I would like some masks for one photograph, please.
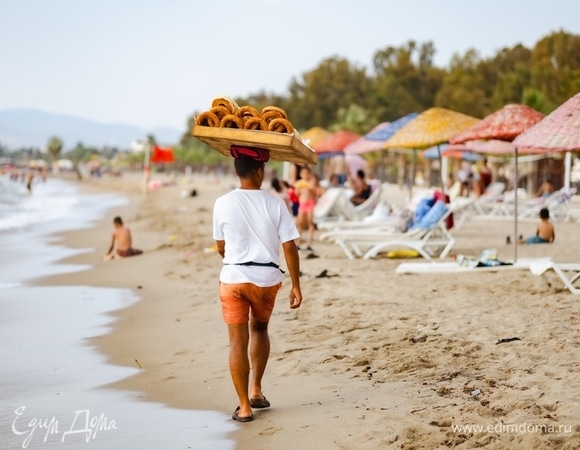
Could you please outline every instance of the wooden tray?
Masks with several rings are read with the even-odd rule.
[[[244,130],[233,128],[224,128],[200,126],[193,126],[192,135],[208,145],[222,154],[226,156],[230,156],[230,145],[250,146],[264,149],[269,151],[271,160],[284,161],[305,164],[317,164],[318,160],[318,155],[311,149],[293,135],[283,133],[253,130]]]

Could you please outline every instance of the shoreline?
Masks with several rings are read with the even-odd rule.
[[[347,260],[337,246],[314,241],[318,259],[302,260],[304,305],[294,312],[285,306],[289,283],[284,281],[271,322],[272,353],[264,380],[264,392],[272,402],[271,410],[255,411],[256,421],[236,428],[229,436],[241,448],[411,448],[424,448],[462,444],[493,448],[542,448],[548,445],[572,448],[578,444],[580,388],[575,379],[580,358],[580,309],[576,298],[566,291],[550,292],[539,278],[526,271],[481,274],[400,276],[393,273],[400,260]],[[91,270],[39,279],[37,284],[81,284],[132,289],[141,300],[113,313],[112,331],[91,341],[111,364],[134,367],[136,358],[144,370],[106,387],[136,392],[140,399],[161,403],[172,408],[221,411],[227,419],[236,405],[227,364],[228,342],[217,299],[217,281],[221,260],[203,249],[211,246],[211,208],[216,195],[231,187],[228,179],[219,184],[203,179],[196,198],[181,198],[182,185],[165,187],[142,198],[134,191],[130,202],[90,229],[66,233],[67,245],[83,247],[88,242],[108,247],[113,214],[120,214],[132,230],[135,247],[145,250],[142,256],[103,263],[99,251],[73,256],[69,262],[95,264]],[[503,259],[510,258],[514,248],[503,244],[513,224],[470,221],[454,232],[458,239],[453,253],[478,254],[493,241]],[[567,434],[461,433],[451,430],[457,424],[495,425],[501,422],[570,425],[573,431]],[[533,246],[519,250],[520,257],[538,257],[548,250],[558,262],[573,262],[579,241],[574,224],[556,224],[558,240],[549,247]],[[523,340],[496,347],[497,340],[517,335]],[[111,190],[128,191],[122,180],[111,180]],[[324,270],[337,278],[315,278]],[[476,388],[483,393],[476,399],[469,394]],[[104,183],[88,188],[102,189]]]
[[[193,315],[192,308],[202,305],[203,300],[187,298],[188,288],[172,281],[184,279],[189,275],[182,273],[177,277],[170,268],[176,262],[185,268],[190,258],[190,242],[179,242],[171,233],[162,231],[163,223],[150,227],[149,207],[159,208],[154,199],[158,191],[149,192],[145,198],[141,192],[138,175],[128,180],[101,180],[77,183],[81,190],[88,193],[114,190],[130,199],[129,204],[113,208],[90,228],[65,232],[62,236],[64,244],[72,248],[86,248],[86,243],[95,244],[105,252],[109,244],[113,217],[119,214],[132,230],[134,246],[145,251],[143,255],[114,261],[102,261],[99,251],[89,251],[61,260],[58,264],[89,264],[92,268],[73,274],[60,274],[36,279],[30,284],[43,286],[72,285],[130,289],[140,299],[134,305],[111,312],[111,316],[115,319],[110,333],[90,339],[92,344],[96,346],[110,364],[135,368],[139,363],[143,370],[134,376],[114,383],[106,387],[141,393],[139,397],[145,400],[162,403],[173,408],[218,410],[219,402],[212,401],[213,393],[196,398],[196,402],[202,401],[201,405],[180,397],[170,385],[159,384],[159,379],[172,380],[172,374],[167,372],[167,366],[174,363],[173,358],[187,354],[190,343],[184,342],[181,349],[171,353],[155,347],[157,333],[165,339],[172,333],[176,336],[188,332],[180,326],[181,316]],[[205,329],[209,336],[217,328],[222,331],[219,309],[211,310],[205,316],[199,307],[200,311],[196,311],[196,334]],[[141,325],[157,315],[157,309],[171,306],[171,317],[160,316],[154,328]],[[207,278],[212,280],[221,266],[221,262],[214,258],[214,264],[205,269]],[[170,186],[163,189],[178,196],[181,186]],[[219,360],[211,372],[221,372],[226,369]],[[200,375],[192,380],[194,385],[202,385],[206,380]],[[178,302],[159,304],[169,297],[184,299]],[[161,392],[148,392],[150,385],[158,383]],[[205,366],[215,364],[211,354],[204,361]],[[197,251],[203,251],[205,242],[197,243]],[[207,302],[217,307],[211,294]],[[200,339],[199,346],[210,345]],[[142,348],[142,342],[149,342],[147,348]],[[180,343],[175,336],[176,347]],[[223,390],[216,388],[216,393]]]

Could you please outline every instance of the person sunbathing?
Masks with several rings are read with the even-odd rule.
[[[536,193],[536,197],[549,197],[555,190],[554,186],[551,183],[551,177],[552,176],[548,175],[543,183],[541,184]]]
[[[372,189],[370,185],[366,181],[366,177],[364,171],[361,169],[357,171],[357,177],[353,180],[354,190],[354,194],[350,197],[350,201],[355,205],[359,205],[365,202],[370,197]]]

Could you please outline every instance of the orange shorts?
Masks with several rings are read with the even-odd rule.
[[[219,295],[222,307],[222,311],[223,319],[226,324],[241,324],[249,322],[249,316],[251,311],[252,318],[260,322],[268,322],[272,313],[276,296],[282,284],[280,283],[274,286],[266,287],[257,286],[251,283],[243,283],[229,284],[219,282]]]

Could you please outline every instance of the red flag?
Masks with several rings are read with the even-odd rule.
[[[169,147],[163,148],[158,146],[153,146],[153,152],[151,156],[151,162],[156,163],[169,163],[174,162],[173,148]]]

